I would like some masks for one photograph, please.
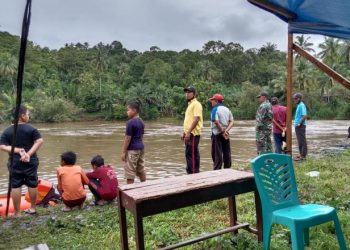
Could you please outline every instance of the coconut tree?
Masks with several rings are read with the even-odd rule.
[[[343,40],[341,41],[340,50],[340,55],[341,57],[349,68],[350,66],[350,40]]]
[[[17,71],[17,67],[18,63],[17,59],[10,54],[9,53],[5,53],[1,55],[0,56],[0,77],[2,77],[5,79],[9,79],[12,85],[13,93],[15,92],[14,77]]]
[[[333,68],[336,67],[339,62],[340,56],[340,51],[341,45],[339,41],[339,39],[332,38],[328,38],[326,37],[323,43],[319,44],[319,48],[322,50],[318,53],[318,55],[323,61],[324,62]]]

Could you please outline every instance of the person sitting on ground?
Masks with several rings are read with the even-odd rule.
[[[102,156],[96,155],[91,161],[93,172],[88,173],[86,174],[89,179],[89,189],[93,194],[95,198],[95,205],[103,205],[107,202],[113,201],[117,196],[117,192],[118,182],[115,171],[113,170],[112,166],[108,165],[104,165],[104,160]]]
[[[125,137],[122,149],[121,161],[125,162],[124,169],[124,175],[127,180],[127,184],[131,184],[134,183],[135,176],[138,176],[141,182],[146,181],[146,174],[144,168],[145,168],[143,135],[144,135],[144,123],[139,116],[140,106],[137,102],[130,102],[127,107],[127,114],[129,119],[126,125]]]
[[[82,208],[86,197],[86,193],[83,185],[89,185],[89,180],[84,172],[80,166],[75,165],[76,161],[76,153],[69,151],[61,154],[61,166],[57,169],[57,173],[58,185],[57,187],[62,199],[65,206],[63,211],[67,212],[71,210],[75,207]]]

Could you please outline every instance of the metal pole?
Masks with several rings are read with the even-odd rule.
[[[287,84],[286,88],[287,104],[287,119],[286,123],[287,129],[286,133],[287,139],[287,151],[291,156],[292,154],[292,101],[293,81],[292,77],[293,73],[293,35],[292,33],[288,33],[288,43],[287,64]]]

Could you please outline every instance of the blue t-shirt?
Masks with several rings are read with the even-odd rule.
[[[300,102],[297,107],[294,120],[294,125],[295,127],[299,124],[301,119],[302,119],[302,117],[307,115],[307,110],[305,104],[302,102]],[[304,123],[303,121],[302,125],[306,125],[306,121],[304,119]]]
[[[126,125],[126,131],[125,133],[126,135],[131,137],[131,139],[130,143],[128,147],[128,150],[143,150],[144,148],[143,138],[144,130],[144,125],[143,120],[137,117],[129,120]]]

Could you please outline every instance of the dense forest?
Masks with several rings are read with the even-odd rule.
[[[125,119],[125,104],[131,100],[138,100],[142,105],[142,118],[153,119],[161,117],[180,117],[184,114],[186,103],[182,88],[187,85],[193,85],[197,88],[199,100],[203,103],[205,115],[208,116],[210,109],[208,98],[218,91],[225,96],[225,103],[232,111],[236,119],[253,119],[257,105],[255,97],[259,91],[264,90],[285,102],[286,64],[286,53],[278,50],[275,44],[268,43],[260,48],[246,50],[238,43],[224,43],[220,41],[209,41],[199,50],[166,51],[156,46],[152,46],[149,51],[141,52],[125,49],[119,41],[108,44],[100,43],[92,47],[87,43],[67,44],[56,51],[30,42],[28,46],[25,70],[23,99],[26,105],[32,108],[32,120],[46,122],[55,122],[84,119],[90,117],[109,119]],[[350,92],[321,72],[300,56],[295,56],[294,89],[303,93],[312,118],[319,119],[350,119]],[[19,37],[0,31],[0,120],[7,120],[9,111],[15,104],[15,88],[19,46]],[[323,43],[319,45],[319,58],[345,76],[350,78],[350,42],[326,37]],[[296,43],[314,55],[313,44],[304,36],[296,36]]]

